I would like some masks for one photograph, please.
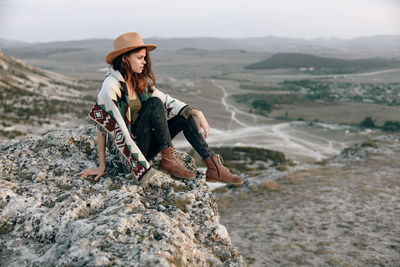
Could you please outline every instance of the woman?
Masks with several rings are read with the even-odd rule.
[[[220,155],[215,154],[209,147],[204,139],[208,136],[209,126],[202,112],[192,108],[182,102],[163,93],[156,88],[156,79],[152,71],[149,52],[158,46],[151,44],[145,44],[138,33],[125,33],[114,40],[114,50],[107,55],[106,60],[111,66],[104,81],[96,102],[89,115],[89,119],[98,127],[97,139],[99,159],[100,163],[98,168],[84,170],[78,174],[84,177],[94,174],[96,182],[104,173],[106,168],[105,147],[107,146],[112,157],[112,162],[115,167],[122,168],[126,172],[132,172],[140,181],[151,167],[148,161],[161,151],[162,158],[160,165],[161,170],[179,178],[191,179],[195,177],[195,173],[185,167],[177,155],[171,140],[182,130],[188,141],[204,160],[207,166],[206,179],[209,183],[218,181],[231,184],[243,184],[242,179],[230,173],[222,164]],[[204,132],[204,138],[201,133],[202,128]]]

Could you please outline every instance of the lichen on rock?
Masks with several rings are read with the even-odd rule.
[[[95,165],[97,151],[94,137],[97,130],[89,126],[82,129],[74,129],[51,132],[41,137],[27,136],[18,141],[12,140],[0,144],[0,263],[10,266],[31,265],[77,265],[100,266],[109,265],[134,266],[241,266],[245,264],[237,248],[232,245],[228,232],[219,222],[218,208],[212,193],[205,182],[204,175],[198,170],[196,180],[174,180],[168,175],[157,170],[157,159],[153,163],[155,167],[142,184],[121,174],[115,175],[107,173],[97,182],[90,178],[82,179],[77,175],[81,170]],[[182,158],[192,164],[190,168],[197,168],[186,154],[181,154]]]

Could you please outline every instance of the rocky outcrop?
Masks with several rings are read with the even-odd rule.
[[[219,215],[216,202],[205,181],[204,175],[197,171],[197,178],[193,180],[174,180],[168,175],[153,169],[153,173],[142,183],[126,178],[123,174],[113,175],[108,173],[97,182],[92,179],[82,179],[77,174],[89,165],[94,167],[97,156],[94,128],[87,127],[80,130],[67,130],[51,132],[41,137],[27,136],[18,141],[12,140],[0,144],[0,264],[7,266],[35,265],[46,266],[60,265],[91,266],[118,265],[123,266],[241,266],[245,265],[238,249],[233,246],[226,228],[219,223]],[[192,161],[186,153],[182,158],[187,161]]]

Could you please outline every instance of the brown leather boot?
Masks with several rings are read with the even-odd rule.
[[[195,178],[195,173],[187,169],[183,163],[179,158],[176,151],[175,147],[172,146],[161,150],[162,158],[160,165],[161,170],[163,170],[177,178],[185,178],[189,179],[191,178]]]
[[[205,161],[207,167],[206,176],[206,181],[209,182],[220,182],[229,184],[238,185],[243,184],[243,180],[239,177],[230,173],[230,172],[227,168],[223,166],[222,159],[222,157],[218,154],[217,154],[212,157],[209,157],[203,160]]]

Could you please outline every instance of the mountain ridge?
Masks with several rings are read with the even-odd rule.
[[[374,35],[372,36],[365,36],[347,39],[341,38],[320,38],[310,39],[272,36],[240,38],[222,38],[214,37],[162,38],[158,37],[144,38],[144,41],[148,43],[157,43],[159,48],[165,50],[177,50],[185,48],[195,48],[211,50],[236,49],[242,50],[257,51],[318,51],[322,50],[331,51],[353,52],[362,51],[362,52],[371,51],[382,53],[400,55],[400,35]],[[60,48],[70,48],[91,49],[96,48],[112,49],[114,40],[106,38],[93,38],[89,39],[64,41],[57,41],[38,43],[28,43],[25,45],[18,44],[13,46],[10,42],[7,43],[5,39],[0,39],[0,46],[8,53],[12,54],[17,49]]]

